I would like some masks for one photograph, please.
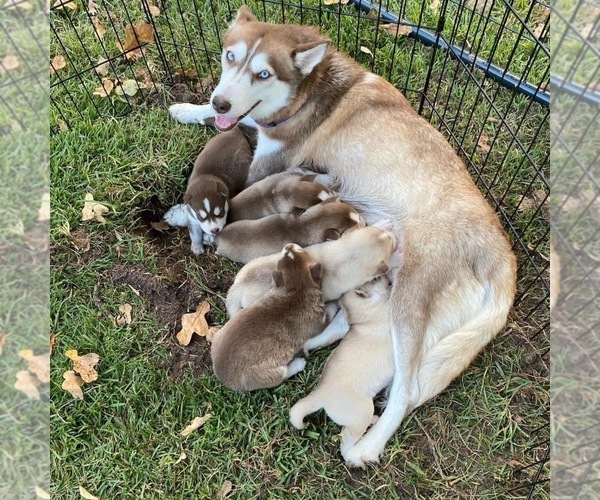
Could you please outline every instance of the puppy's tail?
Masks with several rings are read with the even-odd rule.
[[[290,420],[293,426],[298,429],[304,429],[306,426],[304,419],[306,416],[318,410],[323,408],[322,403],[312,394],[297,402],[290,410]]]
[[[167,211],[163,217],[164,221],[168,224],[173,227],[186,227],[188,224],[187,210],[184,204],[177,204],[172,207]]]

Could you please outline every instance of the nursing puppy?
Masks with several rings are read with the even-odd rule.
[[[346,455],[348,465],[362,467],[379,459],[385,445],[408,413],[443,391],[503,328],[514,299],[516,287],[516,259],[499,220],[447,139],[413,109],[397,88],[332,47],[331,41],[314,27],[260,23],[246,6],[241,7],[223,39],[222,75],[208,105],[177,104],[170,108],[171,116],[183,123],[207,123],[211,119],[221,131],[235,127],[242,117],[255,120],[258,130],[258,140],[248,179],[249,185],[271,174],[308,164],[316,171],[329,174],[342,198],[358,208],[369,224],[385,218],[394,222],[394,233],[403,244],[404,262],[395,275],[392,296],[392,340],[395,371],[386,409],[379,420]]]
[[[339,345],[328,358],[318,385],[314,391],[296,403],[290,410],[290,421],[298,429],[305,429],[304,417],[320,409],[324,409],[329,417],[342,427],[341,453],[345,459],[348,452],[366,431],[369,425],[375,422],[373,398],[391,382],[394,371],[392,349],[389,299],[392,285],[386,276],[381,276],[344,295],[340,302],[350,325],[350,329]]]
[[[242,392],[277,386],[288,378],[304,369],[306,362],[304,358],[296,357],[305,342],[323,329],[325,322],[325,312],[320,289],[321,266],[297,245],[288,243],[284,248],[276,269],[273,273],[273,287],[262,299],[233,318],[215,335],[211,348],[211,355],[215,374],[221,383],[233,390]]]
[[[321,184],[314,181],[316,175],[307,175],[303,176],[291,174],[286,172],[272,175],[250,186],[229,201],[229,211],[228,222],[259,219],[272,214],[291,213],[307,209],[334,195],[331,191]]]
[[[227,219],[229,198],[238,194],[244,187],[253,155],[252,146],[250,142],[253,131],[242,126],[227,132],[220,134],[210,139],[197,158],[184,195],[184,204],[172,207],[164,216],[164,220],[171,226],[188,227],[192,243],[191,248],[192,252],[197,255],[204,252],[203,240],[205,234],[211,239],[223,229]]]
[[[256,220],[242,220],[227,225],[215,239],[216,253],[236,262],[246,263],[253,259],[273,253],[287,243],[295,243],[302,246],[312,245],[331,239],[336,239],[349,230],[360,227],[365,224],[356,211],[351,206],[334,198],[315,205],[299,215],[287,214],[275,214]]]
[[[340,298],[343,294],[384,273],[390,268],[398,267],[399,262],[390,262],[396,244],[395,239],[391,234],[377,228],[370,226],[345,233],[339,240],[329,241],[303,248],[308,254],[321,264],[322,272],[322,289],[323,299],[326,303]],[[229,316],[232,317],[242,309],[254,303],[267,293],[271,285],[271,276],[280,256],[275,254],[253,259],[239,271],[233,284],[228,291],[226,303]]]

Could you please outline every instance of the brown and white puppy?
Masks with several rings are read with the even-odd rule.
[[[384,273],[390,268],[399,267],[399,262],[390,262],[396,243],[394,237],[389,233],[377,228],[370,226],[348,232],[339,239],[305,247],[305,251],[322,265],[322,287],[323,299],[326,303],[340,298],[343,294]],[[228,291],[226,303],[229,316],[232,317],[242,309],[254,303],[267,293],[271,285],[271,276],[279,258],[279,253],[253,259],[239,271],[233,284]]]
[[[306,360],[296,356],[306,341],[323,330],[326,316],[320,288],[321,266],[297,245],[288,243],[284,248],[276,269],[273,273],[273,287],[262,299],[233,318],[215,335],[211,348],[211,354],[214,372],[221,383],[233,390],[242,392],[278,386],[286,379],[304,369]]]
[[[229,223],[241,220],[255,220],[272,214],[291,213],[307,209],[331,197],[333,193],[320,183],[314,181],[317,175],[296,175],[286,172],[274,174],[251,185],[229,201],[229,212],[228,219]]]
[[[222,75],[208,105],[177,104],[170,108],[170,114],[182,123],[206,123],[209,117],[221,131],[235,126],[242,117],[253,119],[258,127],[258,140],[247,183],[251,184],[271,174],[306,164],[329,175],[343,199],[359,209],[369,224],[386,218],[394,221],[394,232],[404,246],[404,262],[395,275],[392,296],[392,331],[395,372],[386,409],[379,420],[346,455],[348,465],[361,467],[378,459],[388,441],[408,413],[443,391],[503,328],[514,299],[516,287],[516,259],[497,215],[486,201],[448,140],[413,109],[404,96],[391,84],[332,47],[331,40],[310,26],[269,24],[257,20],[246,5],[241,7],[223,39]]]
[[[244,187],[253,153],[251,142],[253,131],[242,126],[211,138],[196,159],[193,170],[189,178],[182,205],[175,205],[164,216],[164,220],[171,226],[188,227],[192,243],[191,248],[194,254],[200,254],[204,252],[203,239],[206,234],[209,240],[221,231],[226,223],[229,206],[229,198],[237,195]]]
[[[323,408],[332,420],[343,427],[341,435],[341,452],[345,459],[347,453],[363,435],[370,424],[375,422],[373,398],[391,383],[394,372],[392,349],[389,299],[391,290],[391,284],[387,276],[381,276],[344,295],[340,301],[349,323],[350,329],[339,345],[328,358],[318,385],[315,390],[295,404],[290,411],[290,421],[298,429],[305,428],[304,416]]]
[[[273,253],[287,243],[295,243],[302,246],[312,245],[331,239],[337,239],[348,230],[364,226],[364,222],[355,210],[351,206],[336,199],[332,198],[311,207],[299,215],[287,214],[275,214],[256,220],[242,220],[227,225],[215,239],[216,253],[236,262],[246,263],[253,259]]]

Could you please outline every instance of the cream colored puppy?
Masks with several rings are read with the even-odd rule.
[[[387,276],[381,276],[345,294],[340,301],[350,323],[350,330],[328,359],[318,386],[311,394],[297,402],[290,410],[290,421],[297,429],[305,428],[304,416],[324,408],[329,417],[338,424],[343,426],[342,432],[341,453],[346,460],[348,451],[363,436],[370,424],[375,422],[373,398],[391,383],[394,372],[392,349],[390,313],[390,298],[391,284]]]
[[[305,247],[305,251],[322,265],[322,289],[324,302],[328,302],[339,299],[343,294],[380,275],[400,265],[400,257],[393,253],[397,242],[391,234],[375,227],[370,226],[345,233],[340,239]],[[242,309],[254,303],[266,294],[271,286],[271,276],[280,257],[279,253],[254,259],[240,270],[228,292],[226,302],[228,314],[231,318]]]

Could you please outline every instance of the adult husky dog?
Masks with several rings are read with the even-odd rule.
[[[312,27],[268,24],[258,21],[244,5],[224,36],[221,79],[207,106],[181,104],[170,107],[171,116],[183,123],[203,123],[212,117],[217,128],[226,131],[248,116],[258,125],[258,142],[249,174],[249,184],[281,170],[303,165],[330,175],[343,199],[357,207],[369,223],[382,219],[393,220],[395,236],[403,248],[404,260],[394,279],[392,295],[392,341],[395,372],[386,409],[376,424],[348,452],[345,459],[350,466],[363,466],[378,459],[388,441],[408,413],[442,391],[503,328],[515,295],[516,263],[509,243],[496,215],[476,187],[459,157],[441,134],[415,112],[399,90],[331,47],[329,40]]]

